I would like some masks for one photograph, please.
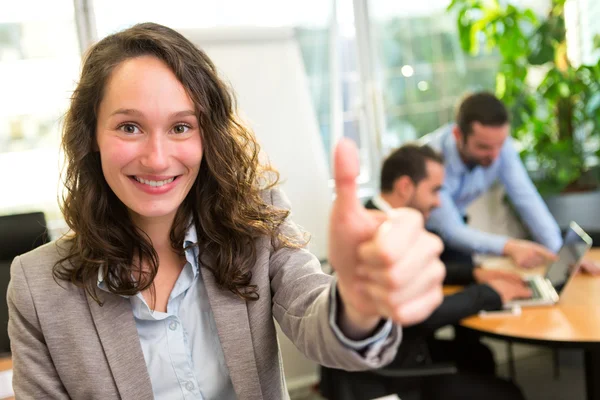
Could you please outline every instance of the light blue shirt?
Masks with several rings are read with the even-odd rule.
[[[498,180],[503,184],[510,199],[536,241],[555,252],[559,250],[562,244],[561,231],[528,175],[510,137],[504,143],[499,156],[489,167],[476,166],[470,171],[459,156],[455,138],[452,133],[453,125],[447,125],[426,136],[424,142],[443,154],[445,161],[445,179],[441,192],[441,207],[432,212],[427,224],[428,228],[437,232],[450,247],[472,253],[484,253],[501,254],[509,237],[483,232],[465,225],[463,218],[466,214],[467,207],[476,199],[489,190],[492,185]]]
[[[141,293],[129,297],[144,357],[156,399],[175,399],[224,400],[237,399],[225,361],[214,318],[198,263],[197,247],[192,245],[197,243],[196,229],[192,226],[186,233],[184,243],[186,263],[176,282],[168,300],[166,313],[151,310]],[[337,338],[345,345],[357,351],[372,351],[384,344],[392,329],[392,320],[387,320],[374,335],[367,339],[359,341],[349,340],[339,329],[335,320],[337,303],[335,283],[331,291],[330,324]],[[98,278],[98,287],[103,290],[107,290],[103,281],[104,271],[100,270]]]
[[[187,231],[184,241],[184,247],[191,246],[185,251],[186,263],[177,280],[168,300],[166,313],[151,310],[141,293],[130,297],[132,309],[155,399],[215,399],[232,400],[237,399],[225,361],[215,322],[203,280],[198,267],[197,248],[193,246],[197,241],[196,231],[193,227]],[[103,283],[99,275],[99,287],[103,290]]]

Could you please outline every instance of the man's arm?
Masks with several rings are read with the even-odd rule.
[[[433,211],[427,224],[428,229],[435,231],[441,236],[445,244],[450,248],[470,253],[490,253],[499,255],[503,254],[504,248],[508,238],[504,236],[483,232],[479,230],[471,228],[464,223],[463,217],[458,210],[447,189],[443,188],[440,193],[441,201],[441,206]]]
[[[509,137],[502,150],[501,159],[502,165],[500,169],[500,180],[503,184],[510,199],[536,241],[555,252],[559,250],[562,244],[561,232],[558,226],[528,175],[522,162],[514,147],[512,140]]]
[[[447,262],[443,262],[446,268],[446,276],[443,282],[444,285],[465,285],[470,284],[474,282],[474,274],[473,276],[474,264],[465,264],[460,262],[452,261]]]
[[[464,318],[471,316],[483,310],[487,311],[500,309],[502,305],[512,300],[520,298],[529,298],[532,294],[528,286],[521,280],[515,276],[511,277],[506,275],[503,276],[496,274],[496,278],[487,280],[488,282],[469,286],[462,291],[449,296],[445,296],[441,305],[422,323],[405,329],[405,336],[410,336],[417,332],[424,334],[428,334],[444,326],[457,323]],[[501,272],[499,271],[489,271],[492,272]]]

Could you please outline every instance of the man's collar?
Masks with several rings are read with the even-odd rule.
[[[387,201],[382,198],[380,194],[373,197],[372,201],[375,206],[380,210],[384,212],[389,214],[393,209],[393,208]]]

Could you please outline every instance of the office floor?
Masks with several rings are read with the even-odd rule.
[[[582,352],[574,350],[561,350],[559,355],[560,365],[560,376],[557,380],[553,378],[552,357],[551,351],[544,351],[536,355],[521,359],[516,362],[517,382],[522,389],[527,400],[585,400],[585,386]],[[308,390],[300,390],[291,394],[291,400],[324,400],[319,396],[312,393]],[[509,374],[507,365],[503,364],[498,367],[498,374],[505,377]]]

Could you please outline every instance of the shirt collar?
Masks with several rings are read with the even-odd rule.
[[[191,219],[190,219],[189,223],[189,227],[187,231],[186,232],[184,239],[184,248],[188,247],[190,245],[196,245],[198,241],[197,236],[197,232],[195,226],[195,225]]]
[[[388,214],[393,210],[393,207],[385,200],[380,196],[382,195],[376,195],[372,200],[373,204],[380,210]]]
[[[197,236],[197,232],[194,224],[190,218],[190,224],[184,238],[183,248],[185,249],[185,253],[186,261],[193,266],[194,276],[195,276],[199,273],[198,266],[197,256],[198,254],[196,245],[198,241]],[[101,265],[98,271],[97,283],[97,287],[103,290],[108,291],[108,290],[104,281],[105,270],[105,266]]]

